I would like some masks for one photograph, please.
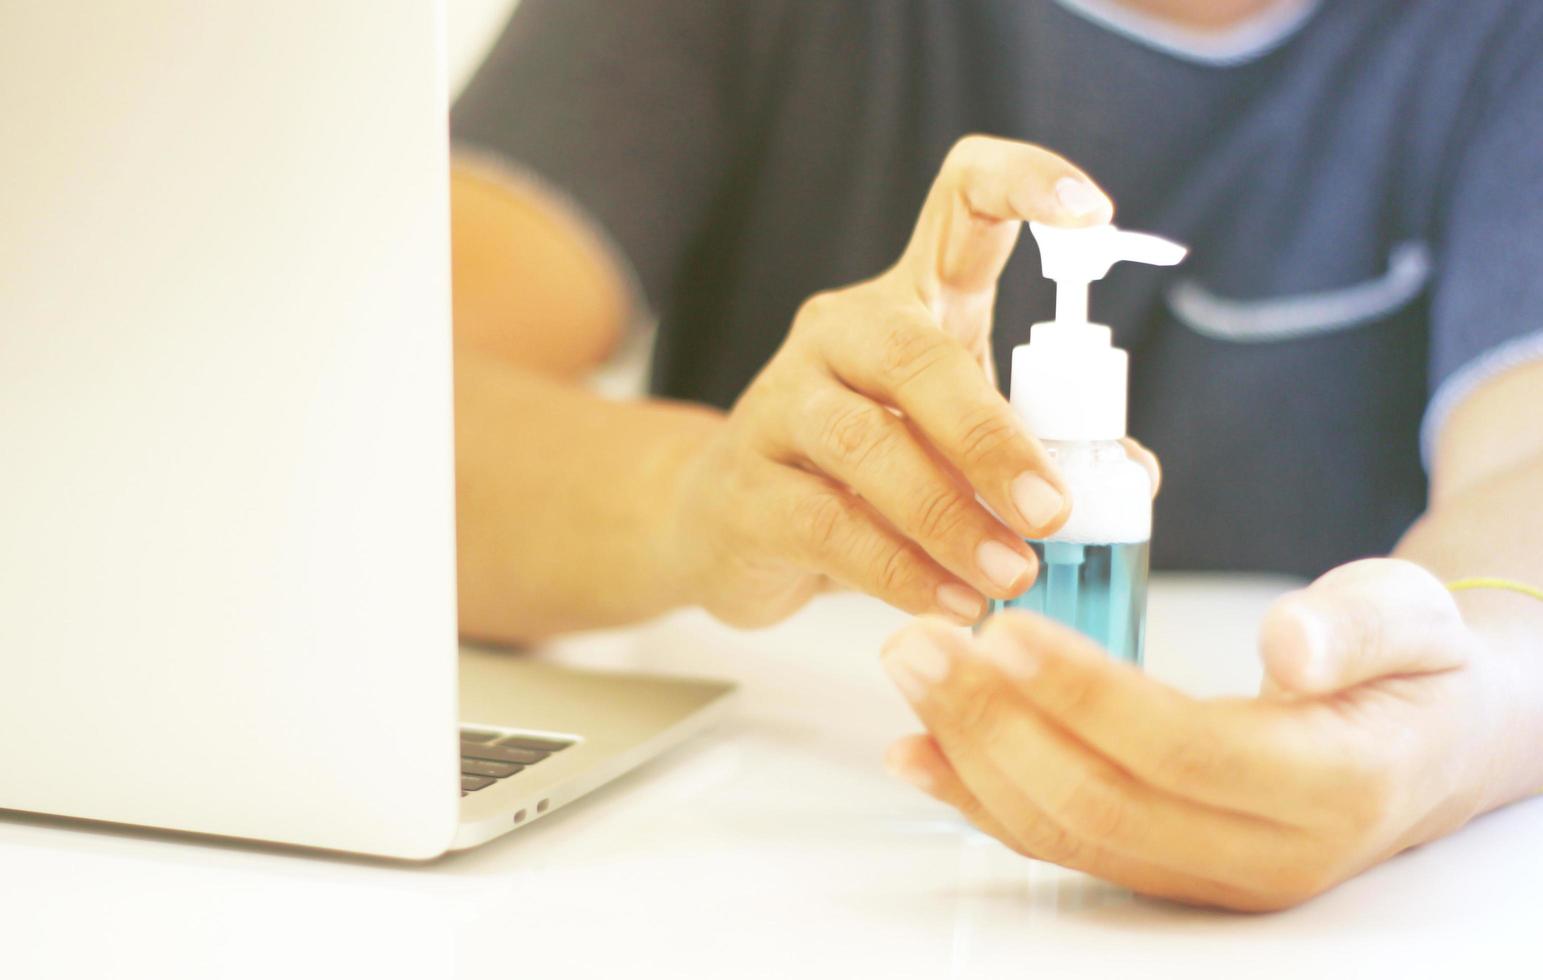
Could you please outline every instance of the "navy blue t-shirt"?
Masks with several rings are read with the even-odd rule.
[[[607,233],[633,269],[660,326],[652,381],[656,393],[728,407],[780,344],[798,304],[813,292],[872,276],[898,257],[941,158],[959,136],[978,131],[1039,143],[1085,167],[1116,199],[1120,223],[1191,244],[1192,258],[1176,271],[1122,266],[1094,290],[1093,312],[1132,354],[1131,431],[1162,456],[1166,480],[1155,514],[1154,563],[1161,567],[1277,570],[1307,574],[1390,548],[1427,502],[1420,441],[1482,377],[1543,351],[1543,10],[1538,0],[1360,0],[1311,4],[1267,44],[1216,58],[1125,29],[1106,0],[526,0],[452,114],[454,139],[562,190]],[[999,366],[1054,304],[1028,235],[1000,285],[995,342]]]

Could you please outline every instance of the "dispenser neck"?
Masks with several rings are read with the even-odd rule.
[[[1073,281],[1059,281],[1056,297],[1056,321],[1065,324],[1085,323],[1089,321],[1089,305],[1090,283]]]

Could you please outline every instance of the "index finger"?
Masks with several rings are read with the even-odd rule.
[[[918,308],[889,310],[886,318],[859,336],[844,322],[832,320],[809,332],[822,360],[841,382],[876,401],[897,407],[930,444],[1007,524],[1026,537],[1045,537],[1063,524],[1070,509],[1064,483],[1050,457],[962,345],[934,327],[927,312]]]
[[[976,135],[962,138],[948,154],[933,184],[898,269],[912,281],[923,301],[932,307],[944,288],[972,294],[992,290],[1010,255],[1024,221],[1032,220],[1071,227],[1103,224],[1113,217],[1113,204],[1088,175],[1057,154],[1025,142]]]

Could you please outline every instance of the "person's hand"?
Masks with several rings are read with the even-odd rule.
[[[885,648],[885,664],[929,731],[892,746],[889,767],[937,798],[960,809],[977,826],[1028,856],[1076,868],[1153,896],[1242,910],[1274,910],[1302,902],[1395,853],[1456,829],[1479,811],[1504,701],[1481,642],[1464,624],[1450,593],[1427,571],[1406,561],[1370,560],[1342,567],[1274,604],[1262,626],[1261,651],[1267,675],[1261,699],[1194,700],[1107,656],[1092,641],[1041,617],[1011,613],[993,618],[978,640],[936,623],[920,623],[899,633]]]
[[[961,623],[975,621],[985,610],[984,597],[1011,598],[1026,590],[1036,573],[1035,556],[1022,539],[1051,533],[1070,513],[1063,483],[1042,447],[1021,424],[993,382],[990,338],[995,286],[1025,219],[1075,227],[1109,221],[1112,204],[1079,169],[1044,149],[1018,142],[970,136],[952,148],[931,191],[900,262],[873,280],[814,296],[800,308],[782,347],[741,397],[726,420],[682,465],[666,538],[683,593],[728,623],[750,627],[782,619],[831,582],[873,594],[908,612],[941,614]]]

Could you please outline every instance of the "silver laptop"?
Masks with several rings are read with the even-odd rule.
[[[430,0],[139,0],[131,4],[57,0],[0,6],[0,662],[0,808],[403,858],[429,858],[527,825],[701,729],[725,705],[721,683],[578,673],[501,652],[458,652],[455,595],[446,97],[441,6]]]

